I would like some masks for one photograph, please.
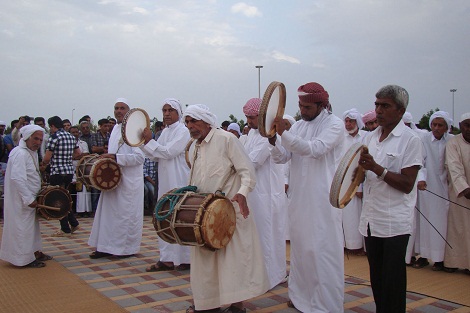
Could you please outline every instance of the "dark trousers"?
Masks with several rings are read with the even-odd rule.
[[[66,175],[51,175],[50,178],[50,185],[55,186],[60,186],[68,190],[68,188],[71,182],[72,182],[73,174],[68,174]],[[60,220],[61,230],[66,233],[71,233],[71,228],[69,227],[75,227],[79,225],[79,223],[76,218],[72,210],[70,213]]]
[[[370,271],[371,285],[376,306],[376,313],[401,313],[406,311],[406,297],[407,279],[405,259],[407,246],[410,235],[402,235],[386,238],[373,237],[370,233],[370,229],[368,229],[368,235],[365,239],[366,248]]]

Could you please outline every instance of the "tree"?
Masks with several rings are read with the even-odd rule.
[[[239,120],[232,114],[229,115],[230,121],[232,123],[237,123],[239,125],[240,129],[240,131],[244,131],[243,130],[245,124],[245,121],[243,119]]]
[[[422,116],[418,124],[419,128],[422,129],[426,129],[429,131],[431,130],[429,126],[429,120],[432,114],[433,114],[438,111],[439,111],[439,108],[434,109],[436,110],[431,110],[427,112],[427,113]]]

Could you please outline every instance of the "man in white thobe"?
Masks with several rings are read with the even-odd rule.
[[[184,120],[194,141],[189,150],[191,167],[190,180],[190,185],[196,186],[199,193],[213,193],[220,189],[234,205],[236,216],[236,227],[231,241],[222,249],[212,251],[199,247],[191,247],[191,287],[195,304],[186,311],[190,313],[204,310],[217,309],[223,305],[232,304],[225,311],[234,313],[245,312],[242,301],[261,295],[269,289],[269,282],[266,271],[261,247],[254,220],[249,211],[246,200],[246,196],[255,186],[255,175],[254,169],[241,143],[233,134],[217,128],[216,116],[205,105],[198,104],[189,106],[184,114]]]
[[[298,121],[286,132],[282,118],[276,118],[274,122],[278,136],[269,139],[271,144],[275,145],[271,154],[276,163],[285,163],[291,159],[289,194],[291,201],[289,209],[289,221],[291,252],[291,267],[288,280],[290,302],[287,304],[303,312],[343,312],[344,288],[344,260],[341,212],[329,203],[329,192],[336,168],[342,156],[344,139],[344,125],[341,119],[332,114],[326,108],[330,107],[328,93],[320,84],[311,82],[298,87],[299,107],[302,120]]]
[[[415,247],[416,251],[419,251],[420,257],[413,265],[414,268],[421,268],[429,264],[428,258],[435,262],[431,270],[439,271],[444,269],[445,240],[440,236],[446,237],[447,229],[447,218],[449,206],[448,197],[448,174],[445,165],[445,152],[446,144],[453,135],[448,133],[452,123],[449,113],[442,111],[437,111],[429,118],[429,125],[432,132],[421,133],[420,137],[423,144],[423,166],[418,173],[418,198],[417,207],[420,213],[416,213],[416,219],[418,224],[419,236],[416,236]],[[438,195],[443,198],[440,198],[434,194]],[[433,194],[425,190],[433,192]]]
[[[179,188],[187,186],[189,177],[189,168],[186,163],[185,156],[185,149],[187,144],[190,140],[190,135],[186,126],[180,122],[182,115],[182,108],[180,103],[177,99],[171,98],[166,98],[162,106],[163,121],[166,126],[157,140],[152,139],[152,133],[149,128],[145,128],[143,132],[145,143],[141,148],[145,155],[153,161],[158,162],[158,179],[159,183],[158,194],[158,198],[175,188]],[[190,247],[181,245],[168,243],[160,238],[158,238],[159,251],[160,251],[159,261],[145,270],[149,272],[168,270],[173,270],[176,265],[178,270],[184,270],[189,269],[190,257]]]
[[[247,200],[254,217],[263,250],[265,263],[270,283],[270,288],[274,287],[286,279],[286,252],[285,229],[287,214],[285,188],[283,172],[284,166],[281,164],[275,164],[271,157],[270,152],[272,147],[266,137],[261,136],[258,126],[258,116],[262,100],[258,98],[252,98],[243,106],[243,111],[247,119],[247,123],[251,129],[244,144],[245,149],[255,169],[257,182],[255,188],[248,196]]]
[[[123,118],[129,110],[126,98],[118,98],[114,106],[114,115],[118,123],[113,129],[109,142],[107,154],[102,154],[99,158],[111,158],[117,162],[121,170],[121,182],[115,189],[101,193],[88,244],[96,249],[89,257],[94,259],[113,255],[125,257],[133,255],[139,252],[141,243],[143,224],[143,217],[144,183],[142,177],[144,158],[143,152],[138,148],[130,146],[123,142],[121,131]]]
[[[362,208],[362,187],[361,185],[356,194],[351,200],[343,209],[342,213],[344,237],[344,247],[353,254],[364,255],[363,237],[359,230],[359,225]],[[361,129],[364,127],[360,112],[355,108],[343,112],[343,119],[346,131],[345,134],[345,139],[344,152],[346,153],[351,146],[356,143],[362,142],[367,133],[367,132]]]
[[[459,126],[462,133],[455,136],[448,141],[446,148],[446,163],[449,174],[449,194],[451,202],[448,216],[447,239],[454,249],[446,246],[444,260],[445,270],[448,272],[454,272],[459,268],[464,270],[465,274],[470,274],[470,211],[465,208],[470,208],[470,111],[461,115]]]
[[[25,266],[37,268],[44,267],[46,263],[42,262],[52,258],[41,252],[42,244],[38,218],[36,211],[37,202],[36,199],[41,187],[41,176],[39,170],[38,156],[37,151],[40,147],[43,140],[44,129],[36,125],[28,125],[22,127],[19,131],[20,140],[19,145],[12,150],[10,154],[5,176],[4,213],[4,223],[3,232],[0,250],[0,259],[8,262],[16,266]]]

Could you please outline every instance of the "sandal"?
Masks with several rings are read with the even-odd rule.
[[[46,261],[54,259],[53,258],[53,257],[42,252],[37,252],[39,253],[35,253],[36,260],[42,262]]]
[[[37,259],[35,260],[30,263],[24,266],[26,267],[37,268],[41,268],[46,266],[45,262],[39,261]]]
[[[190,264],[181,264],[177,266],[174,268],[178,271],[181,271],[190,270]]]
[[[88,256],[92,259],[96,259],[105,257],[109,256],[113,255],[112,254],[104,252],[95,251],[93,252]]]
[[[175,267],[173,266],[168,266],[162,262],[160,261],[157,262],[157,263],[150,266],[151,267],[146,268],[146,272],[153,272],[166,271],[170,271],[175,269]]]
[[[288,300],[287,305],[290,309],[291,308],[298,310],[297,309],[291,300]]]
[[[226,313],[246,313],[246,308],[241,309],[235,306],[232,305],[227,308],[221,311],[221,312]]]
[[[216,313],[221,312],[220,309],[221,308],[217,308],[208,310],[196,310],[194,305],[192,305],[186,309],[186,313]],[[225,312],[224,310],[223,312]]]
[[[411,266],[414,268],[419,269],[424,267],[428,265],[429,265],[429,260],[428,262],[427,258],[421,258],[421,257]]]
[[[435,262],[432,267],[432,269],[431,267],[432,271],[440,271],[444,270],[444,267],[443,262]]]

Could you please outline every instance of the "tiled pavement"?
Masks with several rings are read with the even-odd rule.
[[[143,236],[140,253],[133,257],[122,259],[115,257],[92,260],[87,256],[92,252],[92,248],[86,245],[93,220],[89,218],[79,218],[81,229],[69,238],[60,238],[48,236],[59,227],[58,221],[49,221],[41,220],[41,231],[43,235],[44,252],[54,255],[54,259],[98,291],[130,312],[138,313],[165,312],[184,312],[187,307],[192,304],[192,299],[189,281],[189,271],[175,271],[148,273],[144,269],[156,261],[159,255],[156,232],[153,227],[150,217],[145,217]],[[354,277],[345,277],[345,302],[344,307],[346,313],[366,313],[375,312],[375,307],[368,282]],[[253,299],[245,303],[248,311],[257,312],[265,312],[292,313],[297,311],[287,307],[288,296],[286,282],[263,295]],[[408,293],[407,297],[408,305],[408,312],[421,313],[435,313],[454,312],[459,313],[470,312],[470,308],[465,306],[412,293]]]

